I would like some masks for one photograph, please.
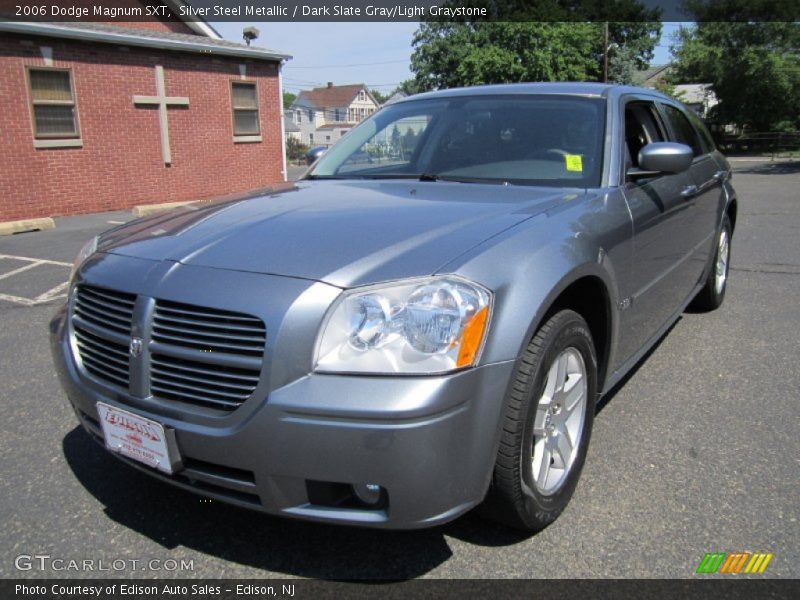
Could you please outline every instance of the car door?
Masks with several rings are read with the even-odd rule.
[[[623,191],[630,210],[634,228],[633,296],[622,301],[629,306],[621,315],[625,325],[619,348],[620,356],[629,357],[646,343],[676,311],[692,291],[697,279],[694,265],[689,264],[695,242],[696,232],[689,224],[695,184],[690,172],[675,174],[665,174],[645,179],[625,178]],[[623,97],[624,158],[625,168],[638,167],[638,154],[642,147],[653,142],[668,141],[668,131],[654,99],[647,96],[632,96]]]
[[[721,209],[725,200],[722,183],[727,174],[713,158],[713,142],[703,138],[692,122],[695,118],[676,104],[661,102],[659,107],[663,113],[668,127],[670,140],[690,146],[693,150],[694,158],[689,171],[693,187],[690,192],[685,193],[688,219],[686,225],[691,234],[694,251],[691,259],[696,284],[703,276],[714,249],[715,235]]]

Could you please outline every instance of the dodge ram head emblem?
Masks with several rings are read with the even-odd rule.
[[[143,347],[143,342],[142,338],[136,337],[132,337],[130,343],[129,348],[130,356],[137,357],[141,355]]]

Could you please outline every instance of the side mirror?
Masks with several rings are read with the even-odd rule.
[[[628,176],[635,178],[652,177],[663,174],[676,174],[688,170],[693,160],[693,152],[691,148],[684,144],[668,142],[656,142],[645,145],[640,151],[638,156],[639,168],[628,169]]]

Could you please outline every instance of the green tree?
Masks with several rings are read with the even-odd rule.
[[[289,137],[286,142],[286,147],[287,159],[294,162],[304,160],[305,156],[309,149],[309,147],[303,144],[297,139],[293,137]]]
[[[538,2],[493,0],[466,2],[460,0],[458,5],[484,6],[488,8],[489,19],[481,21],[445,21],[433,20],[422,23],[414,37],[411,68],[414,73],[414,92],[457,86],[526,81],[595,81],[602,78],[604,47],[603,19],[608,19],[609,44],[619,57],[617,64],[620,77],[628,78],[631,70],[647,67],[660,36],[661,26],[658,21],[659,11],[646,9],[636,0],[542,0]]]
[[[633,85],[637,84],[637,72],[640,67],[634,49],[627,47],[613,48],[610,52],[608,78],[609,82],[628,85]]]
[[[284,90],[282,93],[283,103],[283,108],[289,108],[296,98],[296,94]]]
[[[731,123],[764,131],[772,129],[782,122],[800,124],[800,57],[797,50],[800,39],[800,25],[793,23],[759,22],[747,23],[716,22],[700,22],[695,27],[679,30],[678,43],[673,49],[678,79],[682,81],[709,83],[719,101],[713,112],[714,119],[721,124]]]
[[[385,94],[376,89],[370,89],[370,93],[375,99],[379,104],[383,104],[389,99],[390,95]]]

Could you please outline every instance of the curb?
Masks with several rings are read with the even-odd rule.
[[[142,217],[157,213],[171,210],[183,206],[194,203],[194,201],[183,201],[181,202],[175,202],[146,205],[140,205],[132,207],[132,214],[136,217]]]
[[[0,235],[11,235],[17,233],[55,229],[55,221],[51,218],[48,217],[44,218],[38,218],[4,222],[0,222]]]

